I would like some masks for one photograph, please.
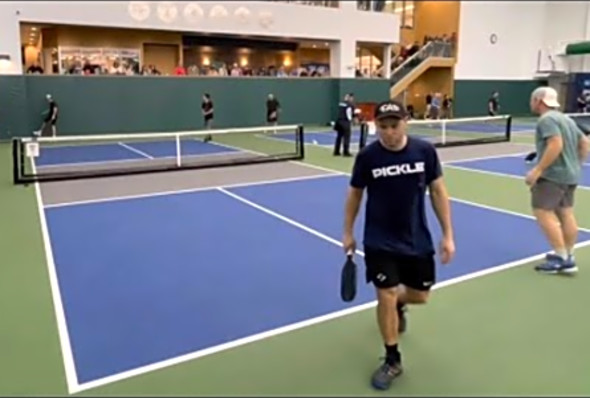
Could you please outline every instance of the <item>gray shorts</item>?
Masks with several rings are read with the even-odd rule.
[[[574,194],[576,189],[576,185],[562,184],[541,178],[537,182],[531,189],[531,203],[533,209],[552,210],[556,210],[562,208],[569,208],[574,206]]]

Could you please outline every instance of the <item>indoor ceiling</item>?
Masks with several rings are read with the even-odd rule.
[[[21,45],[37,45],[40,39],[40,33],[42,28],[46,27],[45,25],[37,24],[20,24],[20,29]]]
[[[318,41],[299,41],[300,48],[326,49],[329,49],[330,42]]]

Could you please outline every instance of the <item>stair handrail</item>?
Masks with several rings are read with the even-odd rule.
[[[391,78],[398,71],[402,69],[411,61],[415,59],[421,54],[425,52],[428,48],[432,47],[434,42],[432,41],[431,41],[410,57],[405,60],[404,61],[404,62],[394,69],[391,73]]]
[[[401,64],[391,71],[391,76],[390,74],[392,80],[394,76],[398,71],[403,69],[407,64],[416,59],[425,53],[436,47],[442,46],[443,47],[447,46],[447,47],[451,48],[451,43],[446,42],[442,41],[430,41],[418,51],[410,57],[408,58]]]

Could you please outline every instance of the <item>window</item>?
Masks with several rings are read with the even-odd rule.
[[[406,29],[414,29],[414,10],[415,6],[414,1],[406,0],[408,1],[397,1],[393,2],[393,13],[400,15],[400,20],[401,28]]]
[[[140,53],[139,49],[102,48],[66,47],[59,47],[59,60],[60,72],[63,74],[82,74],[85,67],[93,70],[94,74],[125,74],[137,73],[139,69]]]

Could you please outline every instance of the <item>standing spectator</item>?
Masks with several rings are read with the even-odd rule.
[[[442,105],[442,118],[445,119],[450,119],[452,116],[451,117],[452,100],[446,93],[443,98]]]
[[[579,96],[577,98],[577,109],[578,113],[584,113],[586,112],[587,104],[587,98],[585,94],[584,96],[584,92],[581,92]]]
[[[432,94],[430,93],[428,93],[425,98],[426,105],[426,109],[424,114],[424,118],[427,119],[430,117],[431,112]]]
[[[499,93],[498,91],[494,91],[488,101],[488,115],[491,116],[495,116],[497,115],[500,108],[499,99]]]
[[[211,129],[214,117],[214,106],[211,97],[209,93],[205,93],[203,96],[202,103],[201,107],[204,120],[204,126],[207,130]],[[204,139],[204,143],[210,141],[212,138],[211,134],[207,134]]]
[[[439,93],[435,93],[432,99],[431,105],[431,109],[430,118],[435,120],[440,118],[441,98],[441,94]]]
[[[27,71],[28,74],[44,74],[44,69],[36,62],[28,68]]]
[[[186,69],[180,64],[175,68],[174,73],[174,75],[179,76],[183,76],[187,75]]]
[[[280,111],[280,103],[271,92],[268,97],[266,104],[267,116],[267,122],[268,124],[276,127],[278,123],[278,114]],[[276,128],[273,131],[273,133],[276,133]]]

